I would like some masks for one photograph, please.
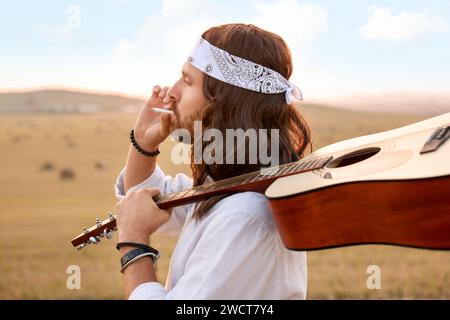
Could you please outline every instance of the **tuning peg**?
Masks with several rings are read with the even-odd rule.
[[[98,244],[100,241],[101,240],[97,237],[93,237],[93,236],[89,238],[89,240],[91,243]]]
[[[96,220],[96,226],[99,227],[101,226],[101,221],[98,217]]]
[[[85,243],[82,244],[77,247],[77,250],[80,250],[87,246],[87,244]]]
[[[107,216],[109,219],[109,220],[113,220],[114,218],[113,213],[111,212],[109,212]]]
[[[107,233],[106,228],[104,231],[99,234],[99,236],[103,238],[104,237],[106,236],[106,231]]]
[[[111,239],[112,237],[112,231],[111,231],[107,229],[104,230],[104,235],[105,235],[107,239]]]
[[[86,227],[81,228],[83,229],[83,233],[86,234],[88,233],[88,231]]]

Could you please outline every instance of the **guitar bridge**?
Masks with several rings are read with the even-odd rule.
[[[450,137],[450,124],[447,124],[437,128],[426,142],[422,148],[420,152],[420,154],[431,152],[435,151]]]

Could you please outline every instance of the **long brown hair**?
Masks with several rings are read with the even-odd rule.
[[[296,161],[303,157],[307,145],[312,149],[309,127],[293,104],[286,104],[285,93],[273,94],[263,94],[231,85],[204,74],[203,93],[207,100],[205,108],[200,112],[199,117],[202,121],[202,132],[209,128],[219,129],[225,138],[227,129],[267,129],[267,136],[268,146],[270,151],[270,129],[279,129],[279,164]],[[267,67],[278,72],[288,80],[291,76],[293,68],[290,50],[284,41],[279,35],[262,29],[250,24],[226,24],[210,28],[202,34],[203,38],[212,44],[232,54]],[[193,174],[194,186],[203,184],[208,175],[215,180],[219,180],[259,170],[263,165],[259,158],[256,164],[248,164],[248,156],[244,164],[220,164],[194,163],[194,146],[191,147],[191,167]],[[196,220],[200,220],[212,206],[228,195],[220,195],[197,203],[193,215]],[[234,146],[235,160],[238,148],[243,147],[249,150],[248,140],[244,146]],[[202,142],[202,151],[209,144],[214,142]],[[224,153],[223,159],[227,159]]]

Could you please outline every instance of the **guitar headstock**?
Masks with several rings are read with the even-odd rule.
[[[83,249],[85,247],[89,244],[98,244],[102,238],[112,239],[112,232],[117,230],[116,226],[116,222],[115,215],[109,211],[107,218],[102,221],[97,218],[95,224],[89,228],[83,228],[83,232],[73,239],[71,241],[72,245],[79,250]]]

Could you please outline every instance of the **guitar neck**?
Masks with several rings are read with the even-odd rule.
[[[322,168],[332,160],[333,156],[322,156],[324,157],[298,161],[265,169],[247,174],[197,186],[174,193],[160,195],[153,197],[157,205],[162,209],[166,209],[199,201],[220,194],[228,194],[245,191],[255,191],[263,193],[273,180],[281,177]],[[85,230],[71,241],[72,245],[80,249],[84,248],[87,244],[99,242],[101,237],[111,238],[111,232],[116,230],[116,218],[111,212],[107,219],[102,221],[98,220],[94,226]]]
[[[172,193],[160,195],[153,198],[160,209],[166,209],[191,203],[200,201],[215,195],[237,193],[235,192],[252,191],[263,193],[267,188],[275,179],[286,176],[314,170],[322,168],[332,160],[333,156],[325,156],[318,158],[298,161],[264,169],[250,173],[209,183],[204,184]]]

